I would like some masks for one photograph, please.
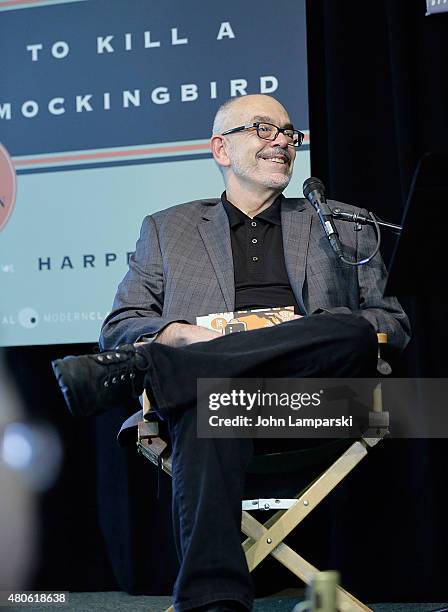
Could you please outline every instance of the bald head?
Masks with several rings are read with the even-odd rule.
[[[220,134],[228,129],[254,121],[258,120],[267,121],[274,116],[281,114],[289,118],[287,111],[279,102],[270,96],[261,94],[248,95],[232,98],[223,104],[216,113],[213,125],[213,134]]]
[[[285,108],[276,100],[270,96],[257,94],[234,98],[222,105],[216,114],[211,141],[211,148],[214,159],[223,175],[226,191],[235,194],[238,190],[240,198],[247,198],[256,193],[259,198],[263,200],[281,192],[288,184],[292,174],[296,151],[284,131],[292,128],[291,121]],[[270,124],[282,129],[272,138],[265,138],[259,134],[259,128],[255,129],[254,124]]]

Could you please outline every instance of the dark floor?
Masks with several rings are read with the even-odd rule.
[[[86,593],[70,593],[68,597],[69,601],[67,606],[53,605],[9,607],[4,609],[13,612],[33,611],[38,612],[55,612],[59,611],[82,612],[164,612],[172,602],[170,597],[133,596],[122,592],[88,592]],[[302,598],[288,595],[281,597],[277,596],[255,600],[254,612],[291,612],[295,605]],[[448,604],[426,603],[378,603],[369,605],[374,612],[431,612],[444,607]]]

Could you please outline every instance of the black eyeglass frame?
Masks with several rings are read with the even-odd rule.
[[[299,140],[297,144],[292,143],[288,143],[288,146],[291,146],[297,149],[302,145],[305,137],[304,133],[298,130],[289,127],[281,128],[272,123],[266,122],[254,122],[253,124],[241,126],[236,127],[225,131],[220,135],[227,135],[239,132],[250,129],[256,129],[258,137],[264,140],[270,141],[274,141],[277,137],[279,133],[285,134],[286,131],[292,132],[294,134],[298,134]],[[273,138],[267,138],[260,135],[259,130],[259,125],[269,125],[276,128],[277,132]]]

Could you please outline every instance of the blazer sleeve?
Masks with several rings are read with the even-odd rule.
[[[113,303],[112,310],[103,323],[99,342],[102,350],[109,350],[121,344],[133,343],[139,340],[153,341],[160,331],[170,323],[180,320],[177,318],[163,317],[164,289],[165,288],[162,256],[156,224],[151,216],[147,216],[143,221],[140,234],[134,254],[130,258],[129,269],[119,286]]]
[[[361,314],[373,325],[378,332],[385,332],[388,336],[388,344],[391,348],[402,351],[410,340],[410,322],[396,297],[384,297],[384,290],[387,278],[387,271],[380,253],[375,256],[368,264],[357,267],[358,276]],[[362,231],[358,232],[357,259],[367,258],[374,250],[376,245],[376,235],[373,226],[364,226]],[[367,210],[362,210],[363,214],[368,215]]]

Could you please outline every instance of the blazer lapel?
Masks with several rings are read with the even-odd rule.
[[[235,304],[235,293],[233,259],[231,246],[230,231],[228,218],[222,203],[218,202],[215,206],[209,206],[206,210],[201,221],[198,225],[198,229],[202,238],[211,261],[224,297],[226,305],[228,311],[233,311]]]
[[[306,274],[306,266],[311,225],[312,216],[311,211],[306,205],[306,201],[302,199],[283,199],[282,204],[281,213],[283,240],[286,267],[293,292],[296,298],[298,303],[305,314],[307,312],[304,304],[302,292]]]

